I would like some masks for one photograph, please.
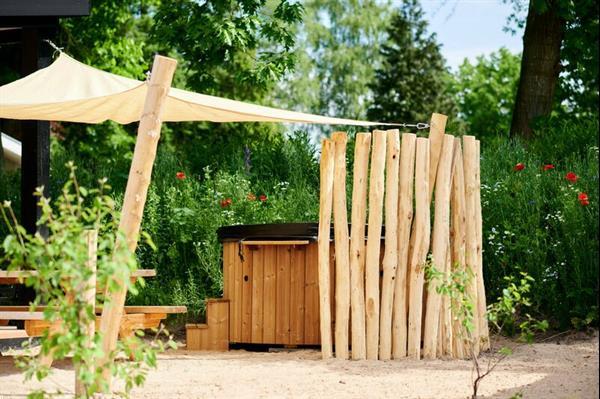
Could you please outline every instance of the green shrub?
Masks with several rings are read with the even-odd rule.
[[[567,145],[553,157],[548,148],[549,144],[543,145],[534,141],[528,148],[518,141],[499,140],[482,149],[482,193],[484,252],[484,271],[488,296],[498,297],[505,276],[519,276],[519,272],[526,272],[536,280],[531,289],[531,298],[536,310],[553,322],[555,327],[568,328],[572,318],[586,319],[592,307],[597,305],[598,281],[598,146],[580,144],[569,151]],[[578,127],[558,125],[543,132],[556,140],[538,139],[545,143],[556,142],[570,142],[571,132],[589,128],[590,122]],[[576,182],[571,182],[565,178],[569,171],[579,176]],[[589,199],[587,204],[578,199],[579,193],[586,193]],[[514,169],[517,163],[521,163],[526,167],[519,171]],[[544,165],[551,165],[555,168],[544,170]]]

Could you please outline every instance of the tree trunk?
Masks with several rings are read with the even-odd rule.
[[[549,2],[550,8],[543,13],[530,4],[523,41],[524,45],[521,66],[520,79],[513,114],[511,129],[511,136],[520,136],[529,139],[532,135],[531,123],[537,117],[551,115],[555,91],[558,80],[560,68],[560,51],[566,21],[558,15],[556,2]]]

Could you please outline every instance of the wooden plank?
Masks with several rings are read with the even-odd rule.
[[[332,348],[331,320],[330,275],[330,264],[329,260],[330,242],[330,230],[333,196],[334,157],[335,145],[331,140],[324,139],[322,143],[320,167],[320,204],[319,208],[318,257],[319,289],[320,307],[320,335],[322,356],[325,360],[333,356]]]
[[[308,240],[249,240],[240,242],[243,245],[253,245],[251,246],[268,245],[307,245],[311,242]]]
[[[306,246],[291,246],[291,253],[290,300],[290,344],[295,345],[304,344],[304,331],[305,309],[305,280]]]
[[[227,350],[229,345],[228,334],[228,320],[229,308],[227,302],[219,301],[221,302],[211,302],[207,303],[207,313],[208,335],[208,343],[210,350],[216,350],[223,351]]]
[[[482,236],[483,232],[482,219],[481,194],[480,159],[480,141],[476,139],[476,153],[475,174],[476,172],[475,185],[476,228],[477,236],[477,270],[478,274],[477,289],[477,298],[479,321],[479,328],[481,344],[481,349],[486,350],[490,349],[489,329],[488,327],[487,312],[486,297],[483,273],[483,262],[482,251],[483,247]]]
[[[305,266],[305,291],[304,295],[305,301],[304,326],[304,340],[306,345],[316,345],[320,343],[319,303],[318,270],[318,246],[315,242],[306,247]]]
[[[477,187],[476,176],[477,150],[474,136],[463,136],[463,161],[465,188],[465,206],[466,214],[465,243],[465,259],[466,267],[469,268],[472,277],[468,289],[473,305],[473,317],[472,348],[475,355],[478,355],[480,350],[480,335],[478,297],[478,281],[479,275],[478,270],[477,241],[478,243],[477,230],[476,185]]]
[[[143,313],[150,314],[165,313],[169,314],[182,313],[188,312],[186,306],[144,306],[128,305],[124,307],[125,313]],[[29,312],[31,306],[23,305],[10,305],[6,306],[0,306],[0,312],[18,311],[21,312]],[[41,306],[36,306],[34,311],[42,312],[48,307],[43,305]],[[98,312],[102,310],[102,306],[99,306],[94,309]]]
[[[248,256],[250,252],[246,246],[238,249],[240,252],[236,249],[234,257],[233,290],[230,300],[230,307],[231,311],[230,318],[230,338],[232,342],[242,342],[242,310],[243,288],[243,266],[242,258]]]
[[[438,165],[441,154],[444,138],[445,128],[447,121],[447,116],[442,114],[433,113],[431,118],[429,138],[430,142],[430,156],[429,179],[429,197],[431,201],[438,171]]]
[[[154,61],[145,101],[143,112],[140,119],[137,138],[123,203],[119,228],[124,234],[129,250],[135,253],[148,189],[151,179],[152,169],[157,149],[162,122],[161,117],[177,62],[173,59],[156,55]],[[96,366],[104,369],[102,377],[110,391],[111,377],[109,362],[111,353],[115,350],[127,291],[125,282],[118,276],[113,276],[113,284],[120,288],[106,295],[100,328],[102,339],[102,349],[103,355],[98,358]]]
[[[349,355],[348,346],[350,299],[349,241],[349,236],[347,214],[346,185],[346,155],[347,135],[343,132],[334,132],[331,137],[335,144],[334,159],[333,208],[334,220],[335,254],[335,354],[337,358],[347,359]]]
[[[44,313],[41,311],[36,311],[32,312],[28,311],[0,311],[0,320],[44,320]]]
[[[231,299],[231,295],[233,284],[234,263],[235,251],[235,244],[232,242],[224,242],[223,245],[223,298],[227,299]]]
[[[392,335],[392,358],[397,359],[406,357],[407,337],[407,319],[408,287],[407,278],[410,234],[413,216],[413,190],[414,180],[415,158],[416,134],[404,133],[402,136],[399,175],[398,231],[398,266],[396,275],[394,299]]]
[[[445,279],[447,262],[446,255],[448,249],[449,235],[449,209],[451,182],[451,172],[454,144],[454,137],[450,135],[445,135],[439,161],[435,193],[435,212],[432,239],[432,266],[444,275],[440,279]],[[439,278],[428,282],[428,292],[423,337],[423,357],[429,359],[436,359],[442,298],[441,294],[437,292],[442,283]]]
[[[460,272],[464,270],[465,264],[465,227],[466,221],[464,176],[461,138],[455,138],[455,144],[453,164],[451,199],[451,227],[450,231],[451,245],[451,270],[454,272]],[[462,320],[459,318],[460,304],[455,298],[452,303],[452,316],[453,321],[452,326],[453,342],[452,347],[454,356],[460,359],[465,359],[468,353],[464,343],[468,333],[463,329]]]
[[[277,292],[277,247],[273,246],[264,246],[264,272],[263,295],[263,342],[272,344],[276,343],[276,314]]]
[[[373,148],[371,156],[371,170],[369,186],[369,202],[368,233],[366,250],[365,283],[366,327],[366,337],[367,359],[377,360],[379,349],[379,312],[380,272],[381,232],[383,214],[384,188],[384,173],[386,157],[386,132],[375,130],[373,134]]]
[[[438,340],[441,344],[438,351],[438,356],[454,357],[453,346],[452,318],[451,305],[451,299],[449,295],[442,295],[442,306],[440,316],[440,332],[438,336]],[[451,274],[451,256],[450,243],[448,240],[447,246],[448,250],[446,252],[446,264],[445,269],[447,274]]]
[[[290,344],[290,281],[290,257],[291,247],[287,247],[277,246],[277,291],[276,314],[276,339],[275,343],[280,344]]]
[[[265,247],[258,247],[252,251],[252,274],[253,278],[252,285],[252,301],[251,305],[252,309],[251,319],[252,323],[251,336],[251,343],[263,343],[263,325],[264,321],[263,317],[264,313],[264,291],[264,257]]]
[[[392,321],[395,281],[398,261],[398,201],[399,179],[400,139],[398,130],[387,130],[387,137],[385,203],[385,224],[386,228],[383,264],[383,277],[381,285],[381,303],[379,337],[379,360],[391,360],[392,342]]]
[[[0,329],[0,340],[7,339],[28,338],[28,333],[24,330],[20,330],[14,329],[8,330]]]
[[[415,180],[415,213],[413,226],[414,244],[410,259],[410,280],[407,352],[408,356],[416,359],[420,358],[423,296],[424,268],[426,264],[430,240],[429,173],[429,140],[424,138],[417,138],[416,143]]]
[[[371,133],[358,133],[356,137],[354,161],[352,202],[350,256],[351,301],[352,341],[352,359],[359,360],[366,359],[365,303],[364,281],[365,277],[365,229],[367,210],[367,187],[371,138]]]
[[[90,276],[83,286],[77,287],[81,293],[81,298],[82,302],[92,309],[92,316],[95,312],[97,273],[97,254],[98,230],[85,230],[84,234],[88,250],[88,259],[85,266],[90,272]],[[82,323],[81,320],[87,320],[87,309],[82,309],[79,314],[80,324],[81,329],[87,337],[86,347],[90,348],[94,345],[95,327],[95,321],[93,318],[86,323]],[[86,364],[76,365],[75,376],[75,391],[76,397],[82,397],[87,394],[88,388],[83,380],[79,378],[81,367],[85,370]],[[87,372],[94,372],[89,365]]]
[[[252,331],[253,327],[252,320],[252,306],[253,298],[252,300],[253,286],[253,257],[254,249],[246,248],[244,259],[242,263],[242,307],[241,334],[241,342],[249,343],[252,342]]]

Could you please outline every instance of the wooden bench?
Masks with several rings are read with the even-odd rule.
[[[0,285],[6,285],[23,284],[25,279],[32,276],[37,276],[37,271],[33,270],[22,270],[12,271],[0,270]],[[135,283],[138,278],[156,277],[156,270],[152,269],[137,269],[131,273],[131,282]],[[97,284],[96,290],[99,292],[103,291],[103,288]]]
[[[176,314],[185,313],[187,310],[185,306],[125,306],[123,315],[119,331],[119,337],[124,338],[133,336],[136,330],[142,330],[146,329],[157,328],[162,320],[166,319],[168,314]],[[28,306],[0,306],[0,320],[21,320],[25,322],[25,330],[28,337],[41,336],[45,330],[51,327],[58,327],[59,322],[52,323],[44,319],[44,314],[45,306],[38,306],[35,311],[31,312]],[[96,316],[96,327],[99,328],[100,316]],[[102,307],[98,307],[96,311],[99,315],[102,311]]]

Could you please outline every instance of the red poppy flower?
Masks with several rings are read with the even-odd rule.
[[[255,201],[256,199],[256,195],[252,193],[250,193],[247,195],[247,199],[250,201]]]
[[[266,202],[268,198],[267,197],[266,195],[262,194],[259,197],[260,201],[262,202]]]
[[[575,173],[571,172],[569,172],[565,175],[565,179],[572,183],[576,183],[578,179],[578,177]]]
[[[220,201],[220,205],[222,208],[226,208],[230,206],[232,203],[232,199],[230,198],[228,198]]]
[[[522,163],[518,163],[514,166],[513,170],[516,171],[523,171],[521,170],[525,169],[525,165]]]
[[[176,173],[176,178],[179,180],[184,180],[186,177],[185,173],[181,171]]]
[[[589,199],[587,193],[579,193],[578,198],[579,201],[582,206],[588,206],[589,204]]]
[[[543,170],[546,171],[551,170],[555,168],[555,166],[551,164],[547,164],[543,166]]]

